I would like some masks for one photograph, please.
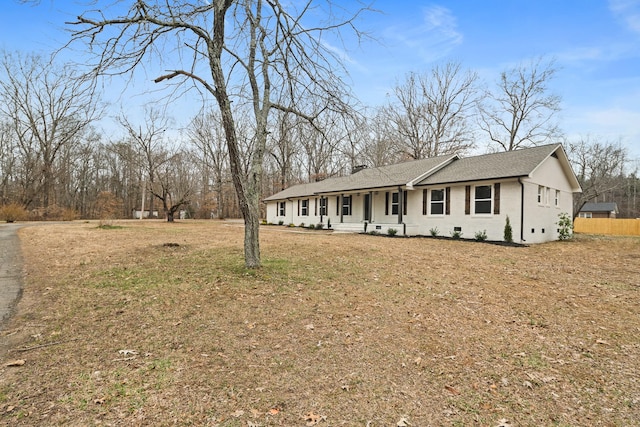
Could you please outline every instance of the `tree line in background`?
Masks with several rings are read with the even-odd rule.
[[[30,219],[129,218],[142,209],[172,220],[176,214],[191,218],[240,217],[220,112],[212,108],[199,113],[179,129],[168,116],[153,108],[146,109],[143,123],[133,123],[124,113],[118,119],[118,136],[100,134],[96,125],[106,111],[92,82],[66,66],[57,66],[39,56],[4,53],[1,59],[0,102],[0,206],[18,205]],[[375,167],[409,160],[481,149],[476,141],[483,138],[492,142],[484,150],[509,150],[563,140],[553,118],[559,107],[559,98],[549,94],[546,86],[554,72],[553,63],[537,62],[503,72],[493,90],[482,90],[475,72],[463,71],[459,63],[448,63],[423,73],[410,73],[398,82],[385,105],[361,110],[332,111],[313,123],[294,113],[280,110],[270,116],[263,160],[264,176],[260,191],[263,198],[294,184],[349,174],[355,166]],[[621,143],[589,137],[564,143],[584,192],[576,197],[576,212],[585,201],[617,201],[621,217],[638,217],[638,176]],[[252,145],[256,144],[255,127],[246,111],[236,123],[242,175],[250,171]]]

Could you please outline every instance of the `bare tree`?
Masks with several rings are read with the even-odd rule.
[[[84,41],[97,56],[96,71],[123,73],[136,69],[143,61],[154,57],[172,65],[167,73],[156,78],[157,83],[176,78],[181,83],[189,81],[214,97],[221,114],[233,180],[245,223],[244,249],[246,267],[253,268],[260,267],[259,226],[264,157],[268,132],[269,114],[274,109],[291,112],[312,121],[321,111],[300,111],[296,106],[298,100],[310,97],[322,98],[322,109],[340,109],[347,92],[336,74],[336,66],[341,64],[340,57],[327,41],[328,34],[343,28],[355,29],[354,23],[362,8],[353,14],[345,13],[344,8],[326,1],[319,3],[325,9],[317,10],[310,0],[299,4],[287,3],[276,0],[215,0],[204,2],[177,1],[173,2],[136,0],[123,16],[107,17],[108,9],[86,12],[73,23],[77,28],[72,39]],[[255,134],[248,173],[243,176],[233,101],[236,108],[247,103],[253,112]],[[325,21],[316,26],[305,27],[304,22],[316,22],[310,15],[324,16]],[[348,16],[343,20],[337,13]]]
[[[229,178],[228,170],[229,166],[224,133],[220,116],[216,110],[202,111],[196,116],[192,120],[187,129],[187,135],[190,141],[196,148],[203,168],[204,182],[204,190],[205,198],[209,191],[209,173],[213,172],[213,184],[216,196],[216,209],[218,218],[224,217],[224,194],[223,192],[224,184]]]
[[[176,212],[190,204],[190,199],[193,193],[195,180],[194,171],[191,166],[194,162],[193,157],[187,152],[178,149],[176,152],[171,153],[163,151],[164,158],[156,170],[157,177],[156,181],[157,185],[150,188],[153,195],[161,201],[167,222],[173,222]]]
[[[13,194],[15,190],[15,181],[16,153],[16,149],[10,123],[4,121],[0,123],[0,206],[11,202],[15,202]]]
[[[409,73],[404,82],[396,85],[393,92],[394,98],[384,110],[394,133],[393,137],[403,144],[405,154],[412,159],[419,159],[452,153],[468,151],[475,144],[469,120],[476,102],[476,87],[477,75],[472,72],[463,72],[459,63],[448,63],[442,66],[436,66],[428,73]]]
[[[135,146],[139,154],[136,159],[140,168],[146,175],[143,183],[149,191],[149,218],[153,215],[155,198],[152,194],[158,174],[158,170],[164,161],[165,163],[169,157],[166,152],[165,146],[166,144],[165,135],[171,123],[171,119],[165,115],[160,110],[153,108],[145,108],[144,125],[135,125],[123,114],[117,119],[125,130],[132,145]]]
[[[283,190],[289,186],[291,182],[293,174],[293,165],[295,157],[299,150],[298,140],[294,136],[294,128],[297,122],[297,118],[293,114],[286,112],[277,112],[274,116],[274,127],[269,139],[267,150],[276,166],[279,181],[278,186],[274,191],[279,191]]]
[[[395,140],[391,126],[387,119],[387,115],[384,108],[378,108],[367,115],[366,120],[363,125],[364,129],[363,134],[364,145],[362,149],[364,164],[373,167],[377,167],[396,163],[406,159],[406,154],[403,154],[401,148]]]
[[[580,210],[584,203],[595,200],[604,195],[620,189],[627,183],[624,177],[624,170],[627,160],[627,149],[618,142],[592,140],[590,136],[568,144],[568,152],[572,165],[582,189],[582,193],[574,199],[574,216]]]
[[[75,72],[68,66],[59,67],[34,55],[24,57],[5,53],[0,60],[0,71],[5,75],[0,80],[0,112],[9,119],[17,147],[31,176],[24,182],[25,188],[24,203],[29,204],[39,197],[42,207],[47,208],[53,201],[53,193],[56,175],[55,164],[64,148],[79,143],[85,136],[92,122],[100,117],[102,111],[97,99],[94,81]]]
[[[553,61],[544,63],[541,58],[526,65],[520,65],[512,69],[502,72],[496,88],[485,92],[485,96],[479,104],[479,126],[488,136],[491,142],[497,145],[505,151],[510,151],[525,147],[539,145],[550,141],[562,135],[555,120],[555,115],[560,109],[560,97],[549,92],[549,83],[555,75],[557,70]]]

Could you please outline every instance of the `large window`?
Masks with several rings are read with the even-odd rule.
[[[342,214],[345,215],[351,215],[352,207],[352,196],[343,196],[342,210]]]
[[[309,212],[309,199],[305,199],[300,201],[300,215],[303,216],[308,216]]]
[[[491,214],[492,202],[492,187],[489,185],[484,185],[480,186],[475,186],[475,207],[474,214]]]
[[[444,212],[445,202],[445,189],[435,189],[431,191],[431,196],[430,211],[431,215],[443,215],[445,211]]]
[[[282,217],[284,217],[286,213],[286,202],[284,201],[278,203],[278,215]]]

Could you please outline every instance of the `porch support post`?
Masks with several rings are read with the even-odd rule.
[[[340,216],[340,223],[343,223],[343,211],[344,199],[344,195],[342,194],[340,194],[340,202],[339,206]]]
[[[404,195],[401,185],[398,188],[398,224],[402,224],[403,221]]]
[[[369,191],[369,222],[373,222],[373,198],[374,196],[373,191]]]

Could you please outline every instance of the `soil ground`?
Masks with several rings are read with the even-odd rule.
[[[14,315],[0,333],[0,425],[133,425],[262,426],[640,426],[640,238],[577,236],[574,240],[523,247],[508,247],[466,241],[345,234],[267,226],[261,228],[262,269],[249,271],[242,266],[243,225],[218,221],[165,223],[153,221],[127,221],[100,228],[97,223],[77,222],[20,229],[25,272],[23,294]]]

